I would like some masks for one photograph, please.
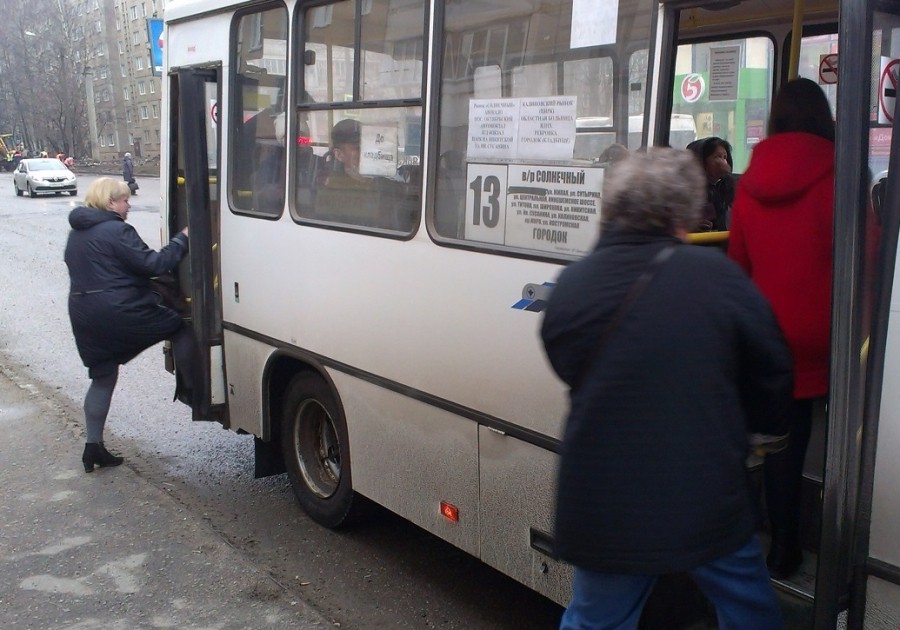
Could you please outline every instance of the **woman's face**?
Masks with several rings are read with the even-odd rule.
[[[123,220],[127,218],[128,211],[130,207],[129,197],[127,196],[112,199],[108,204],[107,209],[119,215]]]
[[[714,152],[705,159],[704,164],[707,175],[710,182],[714,182],[726,175],[731,173],[731,168],[728,163],[727,158],[727,152],[725,148],[721,146],[717,146]]]

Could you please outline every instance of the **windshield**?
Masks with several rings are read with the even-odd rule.
[[[28,162],[29,169],[33,171],[67,171],[68,169],[59,160],[53,159],[41,159],[39,160],[32,160]]]

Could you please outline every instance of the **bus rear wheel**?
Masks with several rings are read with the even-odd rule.
[[[286,393],[281,429],[281,447],[288,474],[295,494],[302,507],[315,522],[330,528],[336,528],[349,522],[355,498],[351,483],[347,425],[331,389],[319,375],[301,372],[292,379]]]

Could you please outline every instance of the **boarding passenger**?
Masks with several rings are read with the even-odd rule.
[[[791,397],[790,355],[767,302],[738,266],[716,251],[683,243],[700,217],[704,178],[694,156],[687,151],[656,147],[648,153],[635,153],[619,163],[603,183],[601,237],[593,253],[564,269],[550,298],[541,329],[545,350],[554,370],[570,388],[570,409],[564,430],[557,488],[555,552],[575,567],[572,599],[564,614],[560,628],[634,628],[655,582],[663,574],[688,572],[716,608],[720,628],[755,630],[782,629],[782,619],[756,533],[758,518],[746,479],[747,430],[778,434],[777,421]]]
[[[348,223],[354,225],[404,231],[410,230],[418,208],[417,198],[407,193],[410,188],[401,181],[380,176],[374,176],[360,172],[361,156],[361,127],[358,121],[344,118],[332,128],[332,147],[329,166],[330,170],[323,185],[316,193],[316,214],[318,218]]]
[[[180,401],[189,402],[196,348],[192,330],[177,312],[160,304],[159,296],[150,288],[150,279],[173,269],[188,251],[188,229],[184,228],[159,252],[150,249],[127,221],[130,191],[125,181],[102,177],[89,184],[83,205],[72,210],[68,219],[72,228],[65,249],[65,260],[70,278],[68,309],[77,348],[91,380],[84,402],[86,441],[82,461],[85,472],[92,472],[95,466],[119,466],[124,458],[109,453],[104,444],[103,433],[120,365],[127,363],[145,349],[165,339],[172,339]]]
[[[828,386],[831,295],[834,156],[834,124],[828,100],[815,82],[801,78],[786,83],[775,97],[768,125],[768,137],[755,146],[748,168],[739,180],[732,215],[728,255],[744,268],[769,301],[792,352],[795,378],[789,426],[791,430],[788,449],[765,457],[764,480],[767,509],[772,532],[772,542],[767,560],[772,575],[783,579],[795,573],[802,561],[799,526],[799,511],[802,474],[815,402],[826,397]]]
[[[723,231],[728,229],[730,208],[734,197],[734,180],[732,176],[733,165],[732,150],[730,143],[720,137],[709,137],[691,142],[686,148],[695,154],[703,167],[707,179],[706,196],[707,202],[699,228],[703,230]]]

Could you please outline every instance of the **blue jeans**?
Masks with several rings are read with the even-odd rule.
[[[766,567],[758,538],[754,534],[745,546],[728,555],[696,568],[689,573],[701,590],[716,608],[719,630],[780,630],[784,627],[779,606]],[[657,580],[656,575],[639,575],[613,574],[591,571],[575,567],[572,599],[561,620],[560,630],[631,630],[637,626],[641,612]]]

